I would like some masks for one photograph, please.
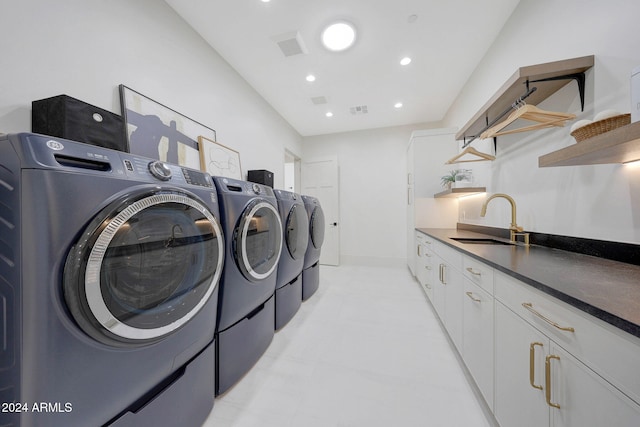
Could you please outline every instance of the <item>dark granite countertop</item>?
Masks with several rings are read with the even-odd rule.
[[[416,230],[426,234],[451,247],[525,283],[625,331],[640,338],[640,266],[542,246],[466,244],[450,239],[461,237],[503,239],[470,231],[455,229],[416,228]]]

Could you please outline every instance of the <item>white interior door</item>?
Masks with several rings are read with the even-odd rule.
[[[339,266],[340,255],[339,238],[339,184],[338,165],[337,156],[332,157],[312,159],[303,162],[301,170],[301,174],[302,194],[315,197],[319,200],[324,213],[326,226],[324,240],[321,251],[320,264]]]

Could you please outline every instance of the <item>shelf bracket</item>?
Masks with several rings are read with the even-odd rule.
[[[581,103],[581,111],[585,112],[584,111],[585,95],[585,84],[586,80],[585,72],[577,73],[541,79],[531,81],[532,83],[539,82],[551,81],[564,80],[574,80],[577,82]],[[527,79],[527,86],[529,82]]]

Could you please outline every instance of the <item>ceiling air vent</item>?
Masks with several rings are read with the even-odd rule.
[[[328,103],[326,97],[322,96],[317,96],[319,97],[312,97],[311,100],[314,105],[320,105]]]
[[[365,105],[360,105],[362,106],[358,106],[350,107],[350,111],[352,115],[356,115],[367,114],[368,112],[368,107]]]
[[[300,35],[297,31],[285,33],[277,36],[272,37],[272,40],[275,41],[286,58],[287,57],[302,54],[306,54],[307,50],[302,39]]]

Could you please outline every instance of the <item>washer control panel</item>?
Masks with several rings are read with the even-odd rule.
[[[123,159],[124,167],[129,175],[134,175],[137,177],[145,176],[150,179],[165,182],[172,182],[178,184],[187,184],[210,188],[213,188],[213,183],[210,176],[204,172],[156,160],[150,160],[146,158],[141,158],[129,156]]]

